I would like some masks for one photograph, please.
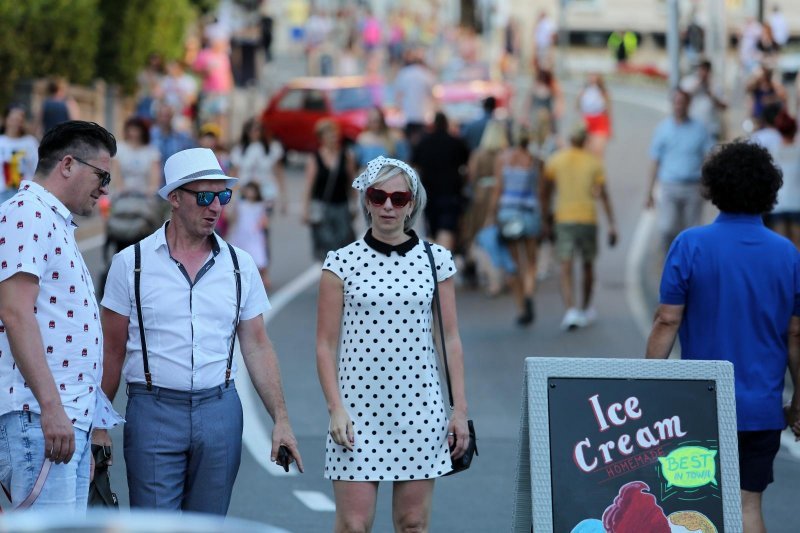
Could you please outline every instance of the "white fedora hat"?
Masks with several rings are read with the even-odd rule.
[[[206,148],[193,148],[178,152],[167,159],[164,168],[166,184],[157,192],[162,198],[167,199],[169,193],[179,187],[198,180],[224,180],[227,187],[232,187],[239,179],[225,175],[213,151]]]

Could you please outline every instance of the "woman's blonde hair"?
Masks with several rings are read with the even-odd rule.
[[[404,222],[404,231],[407,232],[413,228],[420,215],[423,211],[427,202],[427,194],[420,180],[417,181],[416,193],[413,198],[414,206],[409,216]],[[389,164],[382,166],[375,179],[369,186],[374,187],[383,183],[397,176],[403,176],[406,182],[408,189],[413,191],[412,178],[404,171],[400,168]],[[371,226],[372,222],[367,205],[366,188],[359,193],[361,207],[367,223]]]
[[[314,128],[315,135],[319,138],[321,138],[323,134],[329,131],[334,132],[338,134],[340,130],[339,126],[336,122],[331,119],[322,119],[317,121]]]
[[[492,119],[487,122],[485,129],[480,141],[479,148],[483,150],[492,151],[499,151],[508,148],[509,143],[506,124],[500,120]]]

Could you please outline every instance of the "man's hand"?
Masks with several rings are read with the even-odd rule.
[[[272,434],[272,449],[270,458],[272,462],[277,462],[278,452],[281,445],[286,446],[290,453],[290,458],[289,463],[296,461],[298,470],[302,473],[304,472],[301,456],[298,449],[297,442],[289,424],[288,420],[282,420],[275,423]]]
[[[616,246],[618,238],[617,229],[613,226],[611,226],[608,231],[608,246],[612,248]]]
[[[44,446],[45,458],[50,460],[58,464],[63,463],[67,463],[71,460],[75,450],[75,437],[74,428],[64,409],[61,405],[56,405],[52,407],[41,406],[41,426],[44,439]]]
[[[792,409],[790,403],[784,407],[784,412],[787,424],[793,433],[795,437],[796,442],[800,440],[800,410]]]

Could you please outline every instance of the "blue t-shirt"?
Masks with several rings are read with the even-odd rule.
[[[704,125],[698,121],[691,119],[678,123],[672,116],[660,122],[655,131],[650,148],[650,158],[659,163],[657,178],[663,182],[683,183],[699,181],[704,157],[713,146],[714,142]]]
[[[721,213],[713,224],[684,230],[673,242],[666,259],[660,287],[662,304],[686,306],[679,332],[683,360],[728,360],[734,365],[738,430],[742,432],[785,428],[782,404],[784,377],[788,362],[788,327],[792,316],[800,316],[800,254],[791,242],[766,228],[759,216]]]

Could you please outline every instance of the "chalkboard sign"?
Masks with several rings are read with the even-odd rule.
[[[721,533],[741,529],[732,366],[727,362],[541,358],[526,360],[526,381],[514,531],[551,531],[571,533],[629,533],[646,531],[650,533]]]

